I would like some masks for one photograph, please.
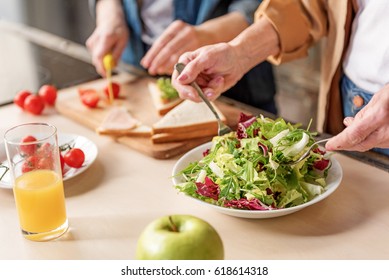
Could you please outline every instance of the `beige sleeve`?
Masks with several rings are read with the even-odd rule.
[[[255,13],[255,21],[262,17],[267,17],[277,32],[280,40],[280,53],[276,56],[269,57],[268,60],[274,64],[278,64],[307,56],[309,48],[322,37],[326,36],[328,28],[327,9],[327,1],[321,0],[264,0]]]

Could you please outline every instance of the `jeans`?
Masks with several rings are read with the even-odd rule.
[[[343,105],[343,111],[344,117],[354,117],[371,99],[374,93],[364,90],[360,88],[356,85],[344,74],[341,80],[341,90]],[[385,148],[386,149],[380,148],[374,148],[373,151],[377,152],[382,154],[389,155],[389,149]],[[359,98],[360,104],[354,104],[357,102],[354,102],[355,98]]]

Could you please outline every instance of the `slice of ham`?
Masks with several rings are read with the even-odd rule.
[[[121,132],[131,130],[139,126],[141,123],[130,114],[125,107],[113,107],[109,112],[102,122],[97,131],[101,133],[106,132],[116,132],[114,131]]]

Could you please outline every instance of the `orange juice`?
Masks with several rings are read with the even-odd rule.
[[[53,170],[36,170],[26,173],[15,179],[14,193],[19,216],[20,223],[23,231],[28,234],[32,234],[48,232],[55,230],[67,223],[66,210],[65,205],[63,185],[62,179]]]

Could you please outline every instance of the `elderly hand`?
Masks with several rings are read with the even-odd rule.
[[[129,32],[124,17],[120,2],[110,1],[98,1],[96,8],[96,18],[97,16],[96,28],[90,37],[86,40],[86,45],[92,56],[92,62],[95,67],[97,72],[102,76],[105,77],[105,70],[103,64],[103,57],[110,52],[116,62],[119,61],[121,55],[129,39]]]
[[[326,150],[342,150],[365,151],[375,148],[389,148],[389,85],[387,85],[374,95],[369,103],[359,112],[358,112],[354,118],[350,117],[344,119],[344,123],[346,127],[342,132],[332,138],[326,145]]]
[[[263,17],[247,28],[232,40],[227,43],[222,43],[205,46],[195,51],[186,53],[179,58],[179,62],[187,65],[179,76],[176,70],[173,72],[172,83],[179,93],[181,98],[188,99],[193,101],[200,102],[201,100],[197,95],[195,90],[189,84],[195,80],[203,90],[209,100],[214,100],[221,94],[236,84],[243,76],[247,72],[256,65],[264,61],[268,56],[278,54],[280,50],[280,45],[278,36],[276,31],[269,21]]]
[[[195,51],[186,53],[180,57],[179,62],[187,65],[180,75],[175,71],[172,76],[172,83],[179,93],[180,97],[184,99],[189,99],[196,102],[200,102],[201,100],[198,96],[194,88],[190,84],[191,82],[196,81],[202,89],[209,100],[214,100],[223,92],[235,85],[238,80],[241,79],[246,70],[239,64],[240,62],[232,46],[227,43],[219,43],[219,44],[207,46],[201,48]]]

